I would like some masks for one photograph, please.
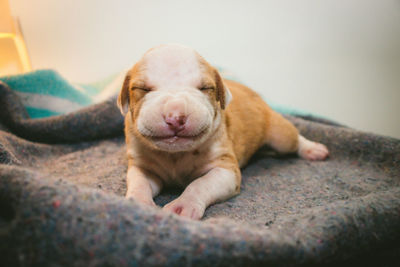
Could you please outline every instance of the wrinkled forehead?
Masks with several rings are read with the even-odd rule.
[[[205,75],[205,70],[200,61],[200,56],[193,50],[189,48],[178,46],[162,46],[153,49],[147,52],[142,59],[142,66],[144,78],[146,85],[150,87],[160,88],[171,87],[196,87],[200,86]]]

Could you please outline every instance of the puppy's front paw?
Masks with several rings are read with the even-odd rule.
[[[163,207],[163,210],[174,213],[181,216],[196,220],[198,220],[202,218],[205,211],[205,204],[198,200],[190,198],[185,198],[181,196],[167,204]]]
[[[299,147],[298,152],[299,156],[305,159],[310,160],[322,160],[326,159],[329,155],[329,152],[326,146],[322,144],[315,142],[309,140],[301,136],[300,135],[299,142]]]

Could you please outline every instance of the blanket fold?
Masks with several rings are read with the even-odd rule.
[[[113,99],[64,115],[34,120],[30,119],[16,94],[0,81],[0,259],[5,266],[245,266],[308,266],[313,265],[330,266],[360,264],[367,266],[397,266],[400,256],[400,140],[357,131],[325,120],[287,116],[305,137],[327,144],[332,155],[325,162],[309,162],[293,156],[282,157],[271,154],[267,147],[260,149],[247,167],[242,170],[243,178],[240,195],[225,202],[216,204],[208,208],[202,221],[191,221],[123,198],[127,165],[123,132],[123,119]],[[161,206],[178,196],[180,192],[166,191],[156,198],[156,203]]]
[[[10,112],[2,112],[0,118],[4,125],[11,129],[16,135],[32,141],[36,141],[44,143],[59,143],[78,142],[111,137],[123,134],[123,119],[119,110],[116,106],[116,98],[112,98],[101,103],[97,104],[63,115],[32,120],[30,120],[24,107],[16,93],[5,84],[0,81],[0,104],[3,110]]]

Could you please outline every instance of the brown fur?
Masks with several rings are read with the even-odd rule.
[[[244,166],[257,149],[266,144],[270,146],[280,153],[292,153],[297,152],[303,157],[313,160],[324,159],[328,154],[326,147],[308,140],[301,136],[293,125],[279,114],[274,111],[262,100],[260,96],[249,88],[237,82],[222,79],[218,71],[206,62],[203,58],[196,54],[201,73],[197,89],[191,84],[187,92],[196,97],[191,99],[191,105],[195,104],[202,99],[200,108],[212,106],[214,116],[203,134],[191,137],[191,142],[196,145],[183,150],[172,151],[161,149],[151,137],[142,135],[138,128],[138,120],[147,90],[156,88],[148,88],[145,71],[150,71],[145,67],[146,60],[139,61],[128,73],[118,100],[119,108],[129,105],[129,111],[125,119],[125,131],[129,162],[127,197],[132,197],[144,203],[155,205],[151,197],[157,195],[163,186],[181,186],[186,188],[181,196],[163,208],[184,216],[200,219],[206,207],[218,201],[222,201],[239,193],[241,180],[240,167]],[[153,111],[153,107],[158,108],[165,102],[156,102],[161,104],[147,106],[147,111],[150,117],[142,117],[142,131],[146,131],[147,127],[160,127],[151,124],[153,119],[160,120],[163,110]],[[227,105],[227,87],[233,96],[232,101]],[[197,113],[197,121],[201,119],[211,113]],[[196,113],[197,109],[192,109],[191,114]],[[160,99],[153,94],[155,100]],[[165,83],[170,84],[169,78]],[[205,103],[206,99],[211,106]],[[157,60],[156,74],[158,66]]]
[[[225,80],[225,83],[230,90],[233,96],[233,100],[227,108],[225,113],[228,135],[237,159],[241,167],[245,165],[253,154],[263,145],[267,144],[271,146],[280,153],[293,153],[297,151],[298,141],[298,132],[296,128],[279,114],[274,111],[262,100],[260,96],[249,88],[237,82]]]

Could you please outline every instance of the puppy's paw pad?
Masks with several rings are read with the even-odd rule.
[[[299,150],[298,152],[299,156],[305,159],[310,160],[324,160],[329,156],[329,152],[326,146],[322,144],[314,142],[311,141],[304,138],[305,139],[301,141],[299,145]]]
[[[177,198],[173,201],[167,204],[163,207],[163,210],[166,211],[174,213],[183,217],[189,218],[194,220],[198,220],[202,218],[203,215],[205,210],[205,206],[200,203],[198,203],[194,201]]]

